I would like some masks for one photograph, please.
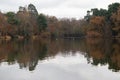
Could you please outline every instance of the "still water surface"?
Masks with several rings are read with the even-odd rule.
[[[120,80],[120,39],[115,40],[107,39],[81,39],[79,40],[29,40],[21,41],[17,40],[13,41],[0,41],[0,80]]]

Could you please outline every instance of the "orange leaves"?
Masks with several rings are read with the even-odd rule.
[[[114,24],[112,29],[116,34],[115,35],[116,37],[120,37],[120,7],[119,7],[117,12],[112,14],[111,18]]]
[[[100,16],[95,16],[90,19],[90,23],[97,26],[103,26],[105,22],[105,18]]]
[[[120,24],[120,7],[119,7],[117,12],[112,14],[111,18],[112,20],[115,25],[115,26],[119,26]]]
[[[90,37],[102,37],[104,33],[104,30],[103,32],[105,23],[105,18],[101,16],[95,16],[91,18],[90,21],[90,25],[91,25],[87,33],[87,36]]]

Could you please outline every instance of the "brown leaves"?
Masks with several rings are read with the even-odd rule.
[[[95,16],[90,19],[90,24],[92,24],[98,26],[103,26],[105,23],[105,18],[100,16]]]

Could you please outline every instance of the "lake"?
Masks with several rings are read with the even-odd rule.
[[[89,38],[87,39],[79,39],[75,40],[71,39],[63,39],[51,40],[47,39],[43,40],[20,40],[4,41],[0,40],[0,80],[120,80],[120,39],[113,39]]]

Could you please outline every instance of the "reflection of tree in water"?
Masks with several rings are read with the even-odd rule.
[[[88,55],[87,53],[88,57],[86,58],[92,58],[92,61],[90,63],[97,66],[97,65],[102,64],[100,65],[104,65],[108,64],[110,66],[108,68],[113,70],[111,71],[115,71],[115,72],[120,70],[120,43],[118,38],[118,40],[106,39],[96,39],[92,38],[94,39],[89,39],[87,40],[88,50]]]
[[[67,53],[72,51],[72,54],[70,55],[74,55],[76,51],[84,51],[82,52],[86,51],[85,45],[85,41],[83,40],[74,40],[76,41],[70,40],[46,40],[48,41],[44,40],[32,40],[28,41],[26,40],[24,41],[9,41],[7,42],[1,41],[0,46],[1,44],[0,49],[0,62],[7,61],[9,65],[11,64],[15,64],[17,62],[22,70],[22,68],[24,68],[28,67],[30,71],[31,70],[34,70],[39,60],[43,60],[47,58],[47,57],[51,57],[52,58],[57,55],[58,52],[60,52],[65,56],[69,55],[69,53]]]
[[[111,70],[116,71],[120,70],[120,39],[116,40],[114,40],[114,44],[112,46],[112,53],[111,58],[110,56],[111,61],[109,61],[109,66],[110,64],[109,69],[113,69]]]
[[[60,40],[51,40],[48,45],[48,52],[49,56],[53,56],[57,55],[58,52],[61,52],[62,55],[70,55],[67,53],[72,52],[72,56],[73,55],[78,51],[86,52],[84,51],[86,51],[85,40],[84,39],[78,40],[74,40],[64,39],[66,40],[62,39]]]
[[[0,62],[8,62],[9,65],[15,64],[17,62],[22,70],[22,68],[29,68],[30,71],[34,70],[36,66],[37,65],[39,60],[44,60],[48,58],[48,57],[53,58],[60,52],[63,56],[73,55],[74,56],[78,50],[79,52],[80,50],[80,54],[84,55],[87,59],[88,63],[92,63],[91,64],[96,66],[100,64],[100,65],[104,65],[108,64],[109,66],[108,68],[114,71],[119,71],[120,69],[120,40],[104,39],[89,38],[89,39],[71,40],[66,39],[66,40],[61,39],[59,40],[32,40],[26,41],[28,40],[22,41],[0,41]]]
[[[22,57],[18,58],[18,62],[20,66],[20,68],[23,68],[28,66],[30,71],[35,69],[35,68],[37,64],[39,59],[42,60],[45,58],[47,51],[46,44],[45,44],[40,41],[29,41],[28,43],[28,40],[26,44],[25,42],[24,45],[19,49],[22,49],[19,55],[20,56]]]
[[[2,47],[0,49],[0,61],[2,62],[3,60],[8,62],[10,64],[14,64],[17,60],[17,63],[19,63],[20,68],[29,67],[29,69],[30,71],[35,69],[35,68],[37,64],[39,59],[41,60],[44,59],[45,56],[47,51],[46,44],[45,44],[40,41],[34,41],[30,40],[32,41],[20,41],[6,42],[2,42],[0,43]]]

